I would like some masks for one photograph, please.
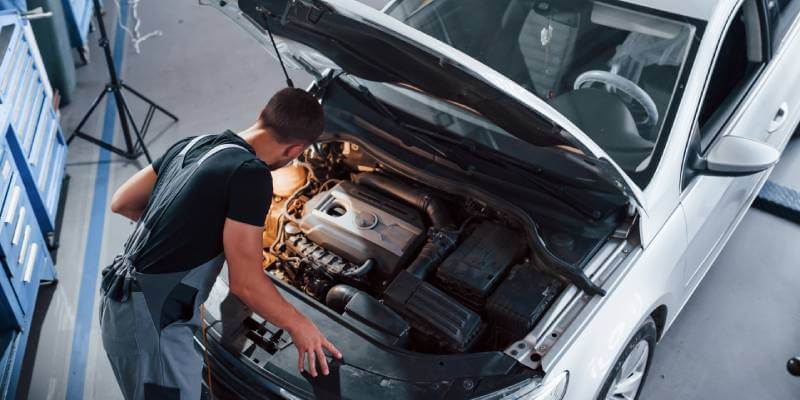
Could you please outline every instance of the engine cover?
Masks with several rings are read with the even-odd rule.
[[[424,236],[425,228],[421,216],[417,210],[403,203],[347,181],[343,181],[329,190],[317,194],[305,204],[300,226],[301,231],[312,241],[353,263],[360,264],[371,258],[377,263],[370,274],[380,279],[386,279],[394,276],[412,254]]]
[[[479,302],[486,297],[501,280],[504,273],[514,260],[521,256],[525,248],[520,235],[511,229],[499,224],[491,222],[483,222],[468,236],[458,248],[449,255],[439,267],[436,273],[437,278],[451,291],[468,300]]]

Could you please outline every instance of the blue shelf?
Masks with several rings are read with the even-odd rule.
[[[0,10],[15,10],[23,12],[27,11],[27,7],[26,0],[0,0]]]
[[[48,87],[46,73],[39,63],[34,37],[29,34],[30,30],[25,28],[25,23],[14,15],[0,15],[0,34],[10,38],[5,49],[0,48],[0,115],[5,114],[15,134],[6,139],[17,163],[21,168],[19,174],[32,205],[33,210],[43,234],[46,235],[55,230],[55,217],[66,158],[66,142],[52,105],[52,96]]]
[[[66,145],[56,113],[52,106],[52,95],[36,44],[27,22],[14,13],[0,13],[0,366],[0,398],[14,398],[16,387],[39,289],[40,282],[55,280],[55,272],[46,239],[55,228],[55,221],[66,158]]]

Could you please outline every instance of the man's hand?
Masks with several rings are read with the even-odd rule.
[[[341,353],[326,339],[309,319],[300,313],[281,296],[270,279],[265,274],[262,267],[262,236],[263,228],[247,224],[230,219],[226,219],[223,232],[223,246],[228,265],[230,290],[234,294],[252,310],[275,325],[289,332],[299,353],[298,370],[304,371],[305,358],[308,354],[309,371],[313,377],[317,376],[316,362],[318,358],[323,375],[327,375],[329,370],[323,349],[327,349],[335,358],[342,358]]]
[[[291,336],[294,344],[298,352],[298,366],[300,373],[305,370],[306,357],[308,361],[308,370],[312,377],[316,377],[317,373],[316,362],[319,361],[319,365],[323,375],[329,375],[329,367],[323,350],[328,350],[336,359],[341,359],[342,355],[325,337],[311,321],[300,313],[296,321],[288,326],[287,330]]]

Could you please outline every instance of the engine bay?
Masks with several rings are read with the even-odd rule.
[[[563,281],[535,263],[519,222],[477,199],[465,198],[430,187],[391,172],[354,143],[335,141],[312,146],[297,163],[273,172],[274,194],[264,233],[264,268],[268,273],[298,289],[323,306],[341,315],[356,330],[382,344],[417,352],[443,354],[501,350],[530,331],[565,285]]]

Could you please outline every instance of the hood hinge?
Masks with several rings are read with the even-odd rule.
[[[288,18],[289,11],[296,3],[300,3],[308,8],[308,10],[305,17],[307,21],[315,25],[319,22],[324,15],[332,11],[330,7],[324,3],[317,0],[290,0],[287,5],[281,19],[281,23],[285,24]]]
[[[611,237],[617,239],[625,239],[629,238],[631,232],[636,223],[638,215],[634,213],[633,215],[628,215],[623,222],[619,225],[617,227],[612,234]],[[632,205],[631,208],[636,209]]]

